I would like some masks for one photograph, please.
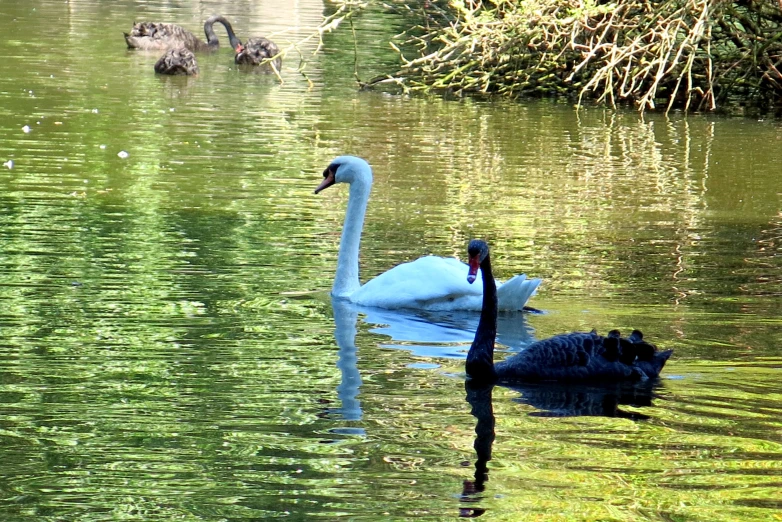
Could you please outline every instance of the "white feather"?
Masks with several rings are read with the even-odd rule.
[[[372,171],[368,163],[362,159],[351,156],[340,156],[333,161],[331,165],[339,165],[335,177],[335,183],[349,183],[351,187],[349,202],[342,234],[332,296],[345,298],[359,305],[393,309],[407,308],[439,311],[460,310],[481,310],[483,285],[467,283],[468,265],[454,258],[427,256],[397,266],[379,275],[361,286],[358,277],[358,258],[360,238],[372,183]],[[541,283],[541,279],[529,279],[521,273],[503,284],[498,282],[498,304],[500,310],[521,310]]]

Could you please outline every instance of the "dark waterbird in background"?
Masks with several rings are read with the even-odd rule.
[[[599,335],[594,331],[588,333],[574,332],[534,342],[521,352],[495,365],[493,358],[497,327],[497,291],[492,272],[488,244],[481,240],[473,240],[468,245],[469,265],[468,282],[474,282],[480,267],[484,288],[481,315],[474,339],[467,356],[466,371],[470,379],[480,382],[534,382],[538,381],[579,382],[591,381],[596,382],[643,381],[657,377],[673,351],[658,351],[655,346],[644,341],[641,331],[634,330],[629,338],[622,338],[618,330],[613,330],[606,336]]]
[[[168,49],[165,54],[158,60],[154,66],[155,72],[168,75],[186,75],[190,76],[199,74],[199,68],[195,56],[189,49],[182,47]]]
[[[208,42],[203,42],[191,32],[176,24],[156,22],[135,22],[130,33],[124,33],[125,38],[128,48],[144,50],[165,50],[177,47],[184,47],[194,52],[218,50],[219,46],[219,41],[214,31],[213,26],[215,22],[221,23],[227,31],[231,47],[236,50],[241,45],[241,41],[236,36],[230,23],[223,16],[215,15],[207,19],[203,26]]]
[[[261,69],[264,72],[279,72],[281,67],[282,60],[280,56],[280,49],[275,43],[265,37],[249,38],[246,43],[235,47],[236,52],[235,57],[235,63],[240,65],[259,66],[266,60],[268,60]],[[273,61],[269,59],[276,57]]]

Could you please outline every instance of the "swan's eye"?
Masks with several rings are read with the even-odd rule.
[[[324,178],[328,176],[330,174],[336,175],[336,173],[340,165],[335,163],[332,163],[332,164],[328,166],[326,170],[324,170],[323,175]]]

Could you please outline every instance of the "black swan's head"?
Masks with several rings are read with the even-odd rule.
[[[327,168],[323,172],[323,180],[314,192],[316,194],[336,183],[352,183],[355,181],[362,181],[371,184],[372,178],[372,169],[366,160],[355,156],[339,156],[333,160]]]
[[[468,260],[469,270],[467,280],[471,285],[476,279],[478,270],[481,264],[489,254],[489,248],[487,243],[482,240],[475,239],[470,241],[468,248]]]

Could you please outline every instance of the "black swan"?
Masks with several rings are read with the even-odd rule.
[[[264,71],[269,72],[279,72],[282,60],[280,56],[280,49],[276,44],[267,38],[259,37],[255,38],[250,38],[246,43],[235,48],[236,52],[235,57],[235,64],[255,66],[261,65],[266,59],[270,67],[263,67]]]
[[[563,382],[584,381],[603,382],[640,381],[657,377],[673,351],[658,351],[655,346],[644,341],[641,331],[634,330],[629,338],[622,338],[618,330],[613,330],[606,336],[599,335],[594,331],[587,333],[577,332],[559,335],[533,343],[521,352],[494,365],[493,358],[497,318],[497,295],[496,286],[492,273],[488,245],[483,240],[472,240],[468,245],[469,264],[468,283],[476,280],[478,268],[482,273],[484,290],[480,320],[466,360],[466,371],[469,379],[480,382],[520,382],[553,381]]]
[[[154,69],[156,73],[170,75],[185,75],[190,76],[199,74],[198,65],[194,54],[188,49],[183,47],[169,49],[155,64]]]
[[[128,48],[146,50],[165,50],[175,47],[184,47],[194,52],[215,50],[219,48],[219,42],[213,28],[215,22],[221,23],[227,31],[231,47],[235,49],[241,46],[241,42],[234,33],[230,22],[222,16],[216,15],[206,20],[204,24],[204,30],[208,42],[203,42],[191,32],[176,24],[155,22],[135,22],[130,34],[124,33],[125,38]]]

